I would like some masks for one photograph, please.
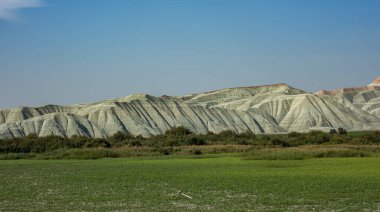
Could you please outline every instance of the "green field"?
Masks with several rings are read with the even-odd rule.
[[[380,209],[380,157],[356,158],[331,158],[296,160],[250,160],[224,155],[219,155],[212,157],[185,156],[179,157],[170,156],[140,159],[61,160],[16,160],[0,161],[0,211],[41,210],[100,210],[132,210],[145,211],[158,210],[162,211],[203,210],[229,211],[234,210],[328,210],[355,211],[367,209],[372,211]],[[181,194],[189,195],[191,199]]]

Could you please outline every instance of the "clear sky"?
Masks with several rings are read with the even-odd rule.
[[[230,87],[270,84],[282,82],[310,92],[341,87],[367,85],[380,74],[380,0],[375,0],[0,0],[0,108],[23,106],[37,106],[47,104],[62,104],[83,103],[125,96],[134,93],[148,93],[154,95],[179,95]]]

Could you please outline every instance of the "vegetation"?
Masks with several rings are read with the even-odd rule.
[[[314,158],[328,158],[351,157],[357,157],[380,156],[380,146],[378,145],[320,145],[307,145],[305,146],[294,147],[288,148],[269,148],[257,149],[248,151],[243,154],[245,159],[264,160],[300,160]]]
[[[380,131],[356,132],[348,132],[341,128],[326,133],[319,131],[314,131],[307,133],[299,133],[293,132],[288,134],[268,135],[256,135],[250,132],[238,134],[232,131],[223,131],[219,133],[194,134],[188,129],[181,127],[175,127],[160,135],[153,136],[149,138],[137,137],[127,133],[119,132],[108,138],[102,139],[96,139],[78,136],[68,138],[56,136],[40,137],[32,134],[21,138],[6,139],[0,140],[0,159],[15,159],[30,158],[53,159],[73,158],[84,159],[91,159],[107,157],[125,157],[167,155],[203,154],[231,152],[244,152],[255,151],[255,154],[259,154],[256,150],[262,148],[292,148],[283,152],[289,153],[296,147],[307,145],[380,145]],[[316,152],[312,154],[315,156],[304,156],[307,157],[318,157]],[[374,155],[371,153],[363,153],[363,156]],[[340,154],[343,155],[356,155],[354,154]],[[326,157],[333,153],[327,153]],[[252,156],[252,158],[258,158],[258,156]],[[339,155],[341,152],[333,154]],[[268,153],[273,150],[267,150]]]
[[[256,135],[248,132],[239,134],[229,131],[196,135],[183,127],[169,129],[165,134],[145,138],[120,132],[108,138],[102,139],[94,139],[77,136],[67,138],[55,136],[41,137],[32,134],[22,138],[0,140],[0,159],[8,159],[0,162],[0,211],[82,210],[107,211],[135,211],[174,211],[193,210],[232,211],[236,210],[271,211],[373,211],[379,208],[378,194],[380,190],[380,132],[349,132],[338,129],[329,133],[315,131],[307,133],[293,133],[278,135]],[[92,160],[80,161],[75,159],[101,159],[96,161]],[[36,159],[34,160],[10,160],[12,159]]]
[[[303,160],[242,160],[238,157],[229,157],[218,155],[211,157],[200,156],[161,156],[156,158],[142,159],[108,159],[79,161],[75,160],[20,160],[0,161],[0,172],[1,176],[0,191],[0,211],[159,211],[203,211],[207,210],[216,211],[371,211],[377,211],[379,206],[380,180],[380,157],[358,158],[330,158]]]

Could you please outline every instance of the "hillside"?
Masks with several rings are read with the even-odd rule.
[[[0,138],[20,137],[33,133],[40,136],[55,135],[66,136],[79,135],[89,137],[107,137],[119,131],[125,132],[146,137],[162,133],[174,126],[183,126],[196,133],[219,132],[226,130],[232,130],[240,133],[248,131],[255,133],[284,133],[294,131],[326,130],[342,127],[348,130],[380,130],[380,77],[368,86],[356,88],[347,88],[330,91],[322,91],[312,94],[284,84],[231,88],[201,93],[180,97],[168,96],[156,97],[145,94],[136,94],[121,98],[108,100],[90,104],[72,105],[68,106],[48,105],[41,107],[26,107],[0,110]]]

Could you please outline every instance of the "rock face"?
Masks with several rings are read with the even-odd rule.
[[[232,130],[239,133],[249,131],[256,133],[285,133],[293,131],[325,130],[342,127],[348,130],[380,130],[380,88],[377,84],[380,80],[376,80],[368,86],[357,88],[341,89],[333,91],[321,91],[314,94],[308,93],[285,84],[278,84],[262,86],[232,88],[190,95],[182,97],[174,97],[168,96],[156,97],[145,94],[136,94],[122,98],[103,101],[98,103],[66,106],[50,105],[39,107],[28,107],[0,110],[0,138],[20,137],[33,133],[42,136],[53,135],[66,136],[79,135],[89,137],[108,137],[119,131],[146,137],[162,133],[174,126],[183,126],[196,133],[219,132],[226,130]]]
[[[378,78],[374,80],[371,84],[368,85],[370,86],[380,86],[380,77],[378,77]]]

